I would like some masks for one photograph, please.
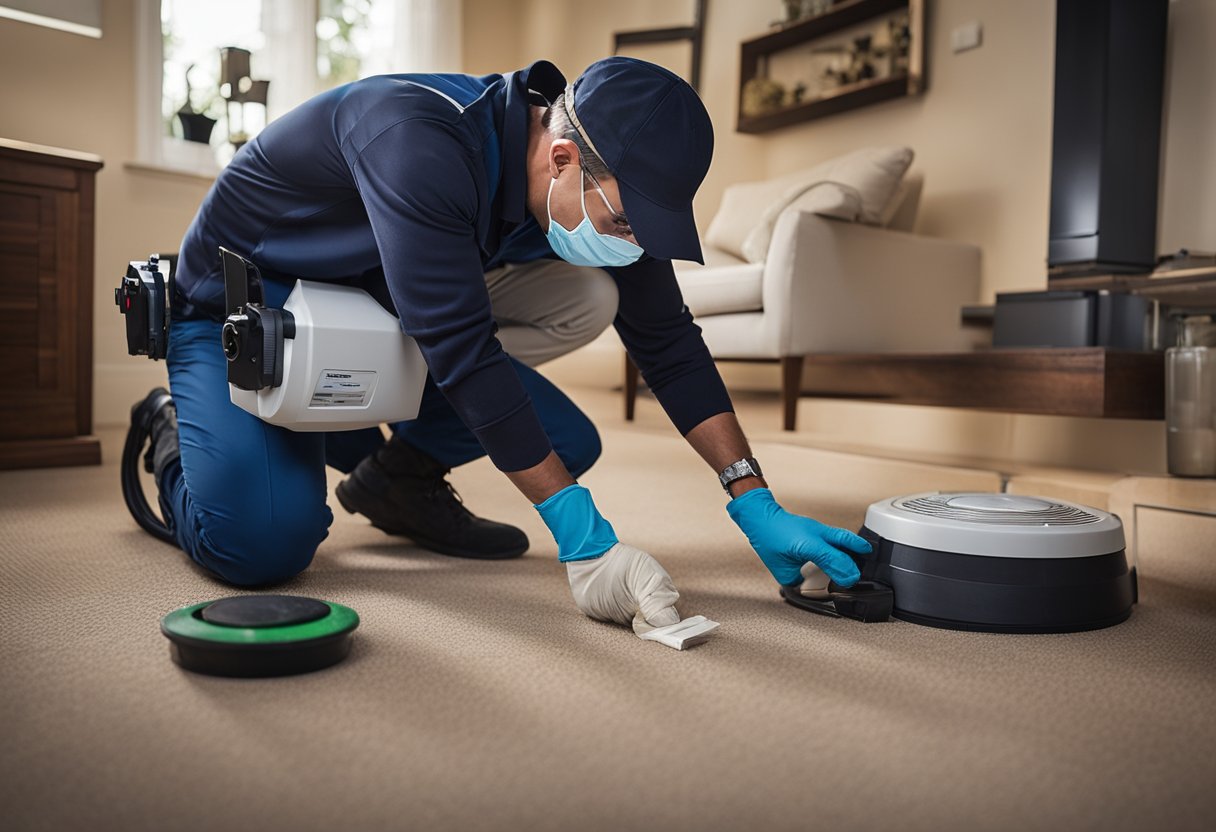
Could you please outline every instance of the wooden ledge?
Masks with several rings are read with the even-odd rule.
[[[1053,348],[1049,349],[999,349],[960,353],[859,354],[815,354],[806,356],[801,395],[841,397],[905,404],[969,408],[1017,413],[1098,418],[1164,419],[1164,354],[1110,350],[1102,348]]]
[[[60,167],[76,168],[89,171],[96,171],[103,167],[103,159],[95,154],[49,146],[4,138],[0,138],[0,157],[23,159],[50,163]]]

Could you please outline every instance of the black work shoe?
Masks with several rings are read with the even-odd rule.
[[[169,392],[157,387],[131,409],[131,423],[124,445],[120,467],[123,499],[137,524],[149,534],[174,546],[178,545],[174,531],[172,511],[163,493],[157,494],[162,515],[156,516],[149,504],[140,481],[139,466],[145,443],[150,444],[143,458],[143,468],[155,474],[158,491],[161,486],[165,469],[180,457],[175,406]]]
[[[149,437],[150,443],[144,458],[145,471],[153,474],[159,484],[161,474],[169,464],[180,457],[176,413],[176,409],[171,396],[167,390],[158,387],[152,390],[143,401],[133,406],[131,413],[131,430],[140,432]]]
[[[394,437],[373,454],[364,459],[336,489],[337,499],[347,512],[364,514],[375,527],[387,533],[408,537],[423,547],[442,554],[479,559],[504,559],[520,556],[527,550],[529,542],[524,532],[512,526],[476,517],[467,509],[453,487],[445,478],[450,470],[406,442]]]

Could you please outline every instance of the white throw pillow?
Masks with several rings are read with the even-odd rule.
[[[707,231],[706,243],[754,262],[761,262],[767,254],[766,240],[771,238],[772,227],[783,211],[809,191],[815,192],[803,210],[875,224],[881,223],[884,210],[913,159],[912,149],[905,147],[863,148],[804,170],[761,182],[743,183],[728,187],[724,193],[722,203]],[[746,247],[750,257],[745,252],[745,243],[755,230],[756,235]],[[827,183],[837,187],[817,187]]]
[[[862,196],[856,189],[843,183],[825,181],[816,183],[801,191],[799,195],[787,204],[783,199],[769,206],[743,242],[741,249],[743,258],[751,263],[763,263],[766,259],[772,235],[778,218],[787,211],[807,212],[848,221],[858,221],[862,208]]]

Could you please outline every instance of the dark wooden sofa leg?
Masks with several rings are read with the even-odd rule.
[[[801,388],[801,384],[804,356],[787,356],[781,358],[782,383],[783,429],[787,431],[794,431],[796,427],[797,404]]]
[[[625,412],[625,421],[633,421],[634,417],[638,386],[639,370],[626,353],[625,359],[624,378]]]

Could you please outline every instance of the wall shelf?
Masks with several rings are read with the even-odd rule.
[[[738,132],[749,133],[759,133],[805,121],[908,95],[907,88],[907,74],[852,84],[815,99],[761,115],[748,117],[740,114],[737,125]]]
[[[843,0],[821,15],[791,24],[777,31],[741,43],[741,54],[737,130],[746,133],[758,133],[896,98],[918,94],[924,90],[924,0]],[[753,79],[767,77],[770,56],[841,32],[849,28],[902,10],[907,10],[909,27],[908,65],[906,70],[821,91],[812,98],[768,111],[749,115],[744,115],[744,92],[746,84]]]

